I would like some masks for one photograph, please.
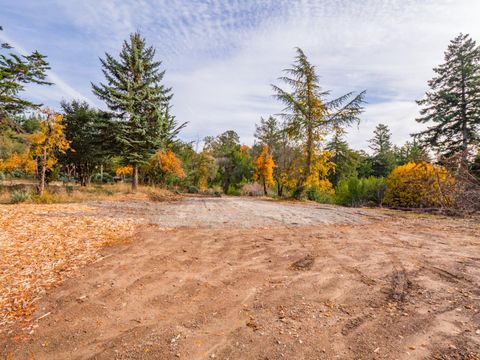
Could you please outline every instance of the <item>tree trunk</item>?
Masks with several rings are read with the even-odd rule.
[[[264,194],[266,197],[267,193],[267,190],[266,183],[265,179],[263,179],[263,184]]]
[[[45,184],[47,156],[47,151],[46,147],[44,147],[42,156],[41,161],[41,170],[39,188],[39,195],[42,196],[43,196],[45,189]]]
[[[133,169],[132,180],[132,192],[136,192],[138,188],[138,166],[139,165],[135,164]]]
[[[462,61],[462,82],[461,89],[462,95],[461,93],[462,101],[461,107],[462,127],[462,151],[463,149],[461,169],[463,169],[467,162],[468,137],[468,131],[467,127],[468,123],[467,112],[466,87],[466,79],[464,66]]]
[[[284,196],[283,195],[283,185],[278,182],[277,185],[277,195],[280,197]]]
[[[309,125],[307,130],[308,134],[307,133],[306,156],[307,156],[306,161],[306,166],[304,176],[304,180],[303,178],[302,185],[304,184],[304,183],[308,178],[311,174],[311,167],[313,152],[313,130],[311,126],[312,125]]]

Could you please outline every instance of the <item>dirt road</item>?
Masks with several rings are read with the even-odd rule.
[[[14,334],[0,339],[0,354],[9,359],[423,359],[480,359],[480,225],[475,221],[405,214],[376,210],[360,210],[313,204],[297,204],[239,198],[189,198],[170,203],[129,202],[101,202],[90,204],[98,209],[98,217],[105,213],[134,218],[144,225],[132,244],[106,249],[102,260],[85,268],[45,297],[38,310],[38,326],[32,334]]]

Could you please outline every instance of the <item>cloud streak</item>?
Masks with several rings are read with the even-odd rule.
[[[295,46],[301,46],[316,66],[324,89],[331,89],[333,97],[352,90],[368,90],[368,103],[359,129],[351,129],[348,138],[350,143],[357,148],[367,148],[367,142],[376,124],[382,122],[391,126],[396,144],[404,142],[412,131],[422,128],[414,120],[419,112],[414,100],[423,96],[427,81],[433,74],[431,69],[443,61],[443,53],[449,41],[460,32],[467,32],[480,40],[480,24],[476,16],[480,11],[480,3],[476,0],[366,0],[362,1],[274,0],[253,1],[237,0],[100,0],[48,0],[48,9],[55,9],[55,14],[38,12],[32,14],[13,1],[7,1],[6,12],[12,15],[28,17],[23,21],[30,21],[40,26],[54,17],[62,20],[60,29],[43,29],[35,38],[35,47],[51,49],[49,56],[57,65],[59,89],[69,97],[90,93],[90,81],[97,82],[102,80],[98,59],[106,51],[115,54],[120,50],[121,42],[133,31],[139,30],[157,49],[157,54],[167,69],[166,82],[175,89],[174,111],[179,119],[190,123],[182,136],[188,141],[230,129],[236,129],[244,142],[253,142],[254,123],[261,117],[281,112],[281,106],[271,95],[270,85],[293,60]],[[26,43],[32,34],[18,27],[18,42]],[[47,43],[49,36],[64,46],[61,52]]]

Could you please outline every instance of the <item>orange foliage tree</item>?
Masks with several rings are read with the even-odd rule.
[[[254,180],[263,182],[262,183],[265,195],[267,195],[267,185],[274,185],[273,174],[273,170],[276,165],[271,154],[270,153],[268,145],[264,144],[262,148],[262,152],[259,156],[255,158],[254,163]]]
[[[157,181],[161,184],[165,184],[167,176],[172,176],[181,179],[187,177],[182,167],[181,162],[171,150],[162,150],[155,153],[152,157],[150,161],[145,167],[146,172],[150,177],[152,181]]]
[[[45,181],[46,171],[52,169],[57,162],[57,153],[64,153],[70,148],[70,144],[64,134],[64,130],[65,126],[62,123],[63,115],[56,113],[49,109],[44,109],[43,111],[46,115],[45,119],[40,122],[40,130],[30,136],[31,146],[30,153],[32,158],[36,159],[37,167],[41,170],[38,176],[39,180],[39,194],[43,195],[45,188]]]
[[[131,176],[133,173],[133,166],[129,165],[125,166],[121,166],[119,167],[115,170],[116,176],[121,177],[124,181],[125,176]]]

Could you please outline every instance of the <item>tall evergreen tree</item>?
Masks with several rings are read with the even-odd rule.
[[[422,107],[420,118],[416,121],[432,125],[426,130],[415,135],[421,139],[422,144],[435,148],[441,156],[448,157],[462,151],[466,154],[467,146],[479,140],[480,124],[480,49],[469,35],[459,34],[450,44],[445,53],[445,62],[434,69],[436,76],[428,82],[430,89],[426,94],[425,98],[416,102]]]
[[[46,71],[50,68],[45,56],[36,51],[28,55],[20,55],[12,50],[13,48],[7,42],[0,45],[0,122],[5,123],[8,115],[16,114],[33,107],[38,107],[42,104],[36,104],[21,97],[20,94],[25,88],[26,84],[52,85],[46,79]],[[0,25],[0,31],[4,30]]]
[[[322,90],[319,84],[319,79],[314,66],[309,61],[302,49],[297,48],[297,54],[292,68],[284,70],[286,76],[278,78],[287,84],[291,90],[285,90],[277,86],[272,85],[276,98],[285,104],[287,113],[283,114],[288,124],[288,132],[290,136],[299,139],[303,144],[305,152],[305,165],[297,186],[301,187],[312,172],[312,168],[314,152],[320,141],[331,130],[347,126],[359,120],[359,115],[363,110],[362,105],[365,92],[364,91],[356,95],[351,92],[332,100],[325,100],[331,92]]]
[[[59,159],[62,164],[70,170],[79,179],[81,186],[86,186],[90,181],[90,179],[96,167],[103,165],[108,157],[114,155],[116,143],[112,129],[118,123],[113,123],[108,113],[102,112],[90,107],[86,102],[75,101],[69,102],[62,101],[61,105],[64,113],[63,123],[65,127],[64,132],[66,138],[70,143],[70,148]]]
[[[327,145],[326,149],[332,153],[330,160],[335,164],[335,171],[329,175],[329,179],[334,186],[336,186],[340,180],[356,175],[357,175],[357,168],[359,161],[359,155],[349,147],[347,142],[343,139],[342,133],[337,131]]]
[[[104,59],[100,59],[103,68],[102,70],[106,80],[106,84],[92,85],[94,94],[104,101],[120,120],[119,130],[117,137],[122,149],[122,155],[126,163],[133,166],[134,170],[132,178],[132,191],[136,190],[138,186],[138,170],[140,165],[145,164],[154,153],[162,146],[162,142],[165,138],[165,129],[171,132],[172,119],[169,114],[169,102],[172,96],[171,89],[165,87],[162,83],[165,72],[160,70],[161,62],[155,60],[155,48],[147,46],[144,38],[138,33],[130,34],[129,40],[124,42],[118,60],[107,53]]]
[[[369,146],[373,151],[372,165],[373,171],[375,176],[383,177],[387,176],[396,164],[394,149],[393,145],[391,141],[391,133],[387,125],[382,124],[378,124],[374,131],[374,137],[369,140],[370,145]]]
[[[262,118],[261,117],[259,125],[255,125],[256,128],[254,136],[259,142],[261,144],[268,145],[270,152],[273,153],[277,152],[282,136],[279,122],[274,116],[270,116],[266,119]]]
[[[424,161],[429,162],[430,158],[425,148],[420,147],[415,139],[412,142],[408,141],[401,147],[397,149],[396,154],[396,161],[397,165],[401,165],[405,164],[409,162],[419,162]]]

